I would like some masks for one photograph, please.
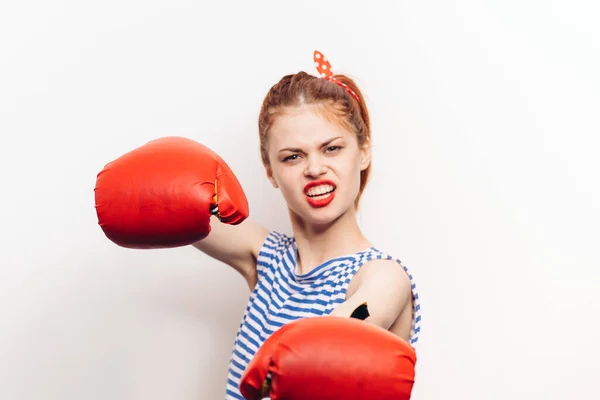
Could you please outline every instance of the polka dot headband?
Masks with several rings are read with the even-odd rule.
[[[320,77],[330,81],[338,85],[343,88],[351,94],[356,100],[360,102],[358,95],[349,87],[347,85],[333,77],[333,72],[331,68],[331,65],[325,56],[321,52],[314,50],[314,60],[315,66],[320,75]]]

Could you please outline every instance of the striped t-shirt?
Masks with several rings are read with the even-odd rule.
[[[400,261],[372,247],[364,251],[331,259],[306,274],[298,274],[296,266],[297,248],[293,237],[274,231],[267,237],[258,255],[257,264],[258,281],[251,294],[236,337],[230,362],[226,390],[226,400],[236,399],[244,400],[239,390],[239,384],[246,367],[264,341],[273,333],[285,324],[300,318],[327,315],[346,300],[346,293],[351,280],[362,265],[371,259],[392,259],[401,264],[407,273],[411,281],[413,296],[413,317],[409,343],[414,346],[419,337],[421,320],[419,298],[413,277]]]

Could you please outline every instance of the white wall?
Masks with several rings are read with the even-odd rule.
[[[412,268],[420,288],[424,316],[414,400],[546,399],[600,399],[598,384],[599,247],[600,199],[598,172],[600,81],[599,5],[591,1],[394,1],[383,5],[361,1],[294,2],[264,1],[211,2],[118,0],[101,2],[41,1],[4,2],[0,8],[0,219],[0,399],[5,400],[222,399],[228,358],[248,292],[237,274],[191,248],[154,251],[127,251],[108,242],[97,225],[93,193],[96,175],[107,162],[155,137],[185,135],[211,146],[229,162],[248,192],[253,217],[273,228],[288,230],[284,203],[264,178],[257,147],[256,120],[262,96],[282,75],[300,70],[313,72],[312,51],[317,48],[330,58],[337,70],[355,76],[366,94],[372,112],[374,135],[374,176],[362,203],[361,223],[370,238]]]

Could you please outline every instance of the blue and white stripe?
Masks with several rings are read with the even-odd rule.
[[[362,265],[371,259],[392,259],[401,264],[411,280],[413,295],[413,318],[410,339],[410,344],[414,346],[419,337],[421,317],[420,303],[413,276],[400,261],[373,248],[352,255],[335,258],[324,263],[307,274],[301,275],[297,273],[296,264],[297,248],[293,237],[274,231],[268,235],[259,253],[257,263],[258,281],[250,297],[237,334],[230,362],[226,390],[226,400],[244,400],[239,390],[239,383],[246,367],[264,341],[274,332],[285,324],[300,318],[327,315],[345,300],[347,290],[351,280]]]

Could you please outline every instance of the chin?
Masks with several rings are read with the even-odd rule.
[[[316,225],[320,226],[332,224],[344,215],[353,209],[353,202],[348,205],[343,205],[338,201],[342,199],[336,199],[326,206],[322,207],[313,207],[309,204],[305,203],[296,208],[296,210],[291,210],[295,215],[309,225]]]
[[[344,214],[331,212],[325,213],[317,213],[310,213],[304,218],[305,222],[311,225],[320,226],[330,225],[340,218]]]

